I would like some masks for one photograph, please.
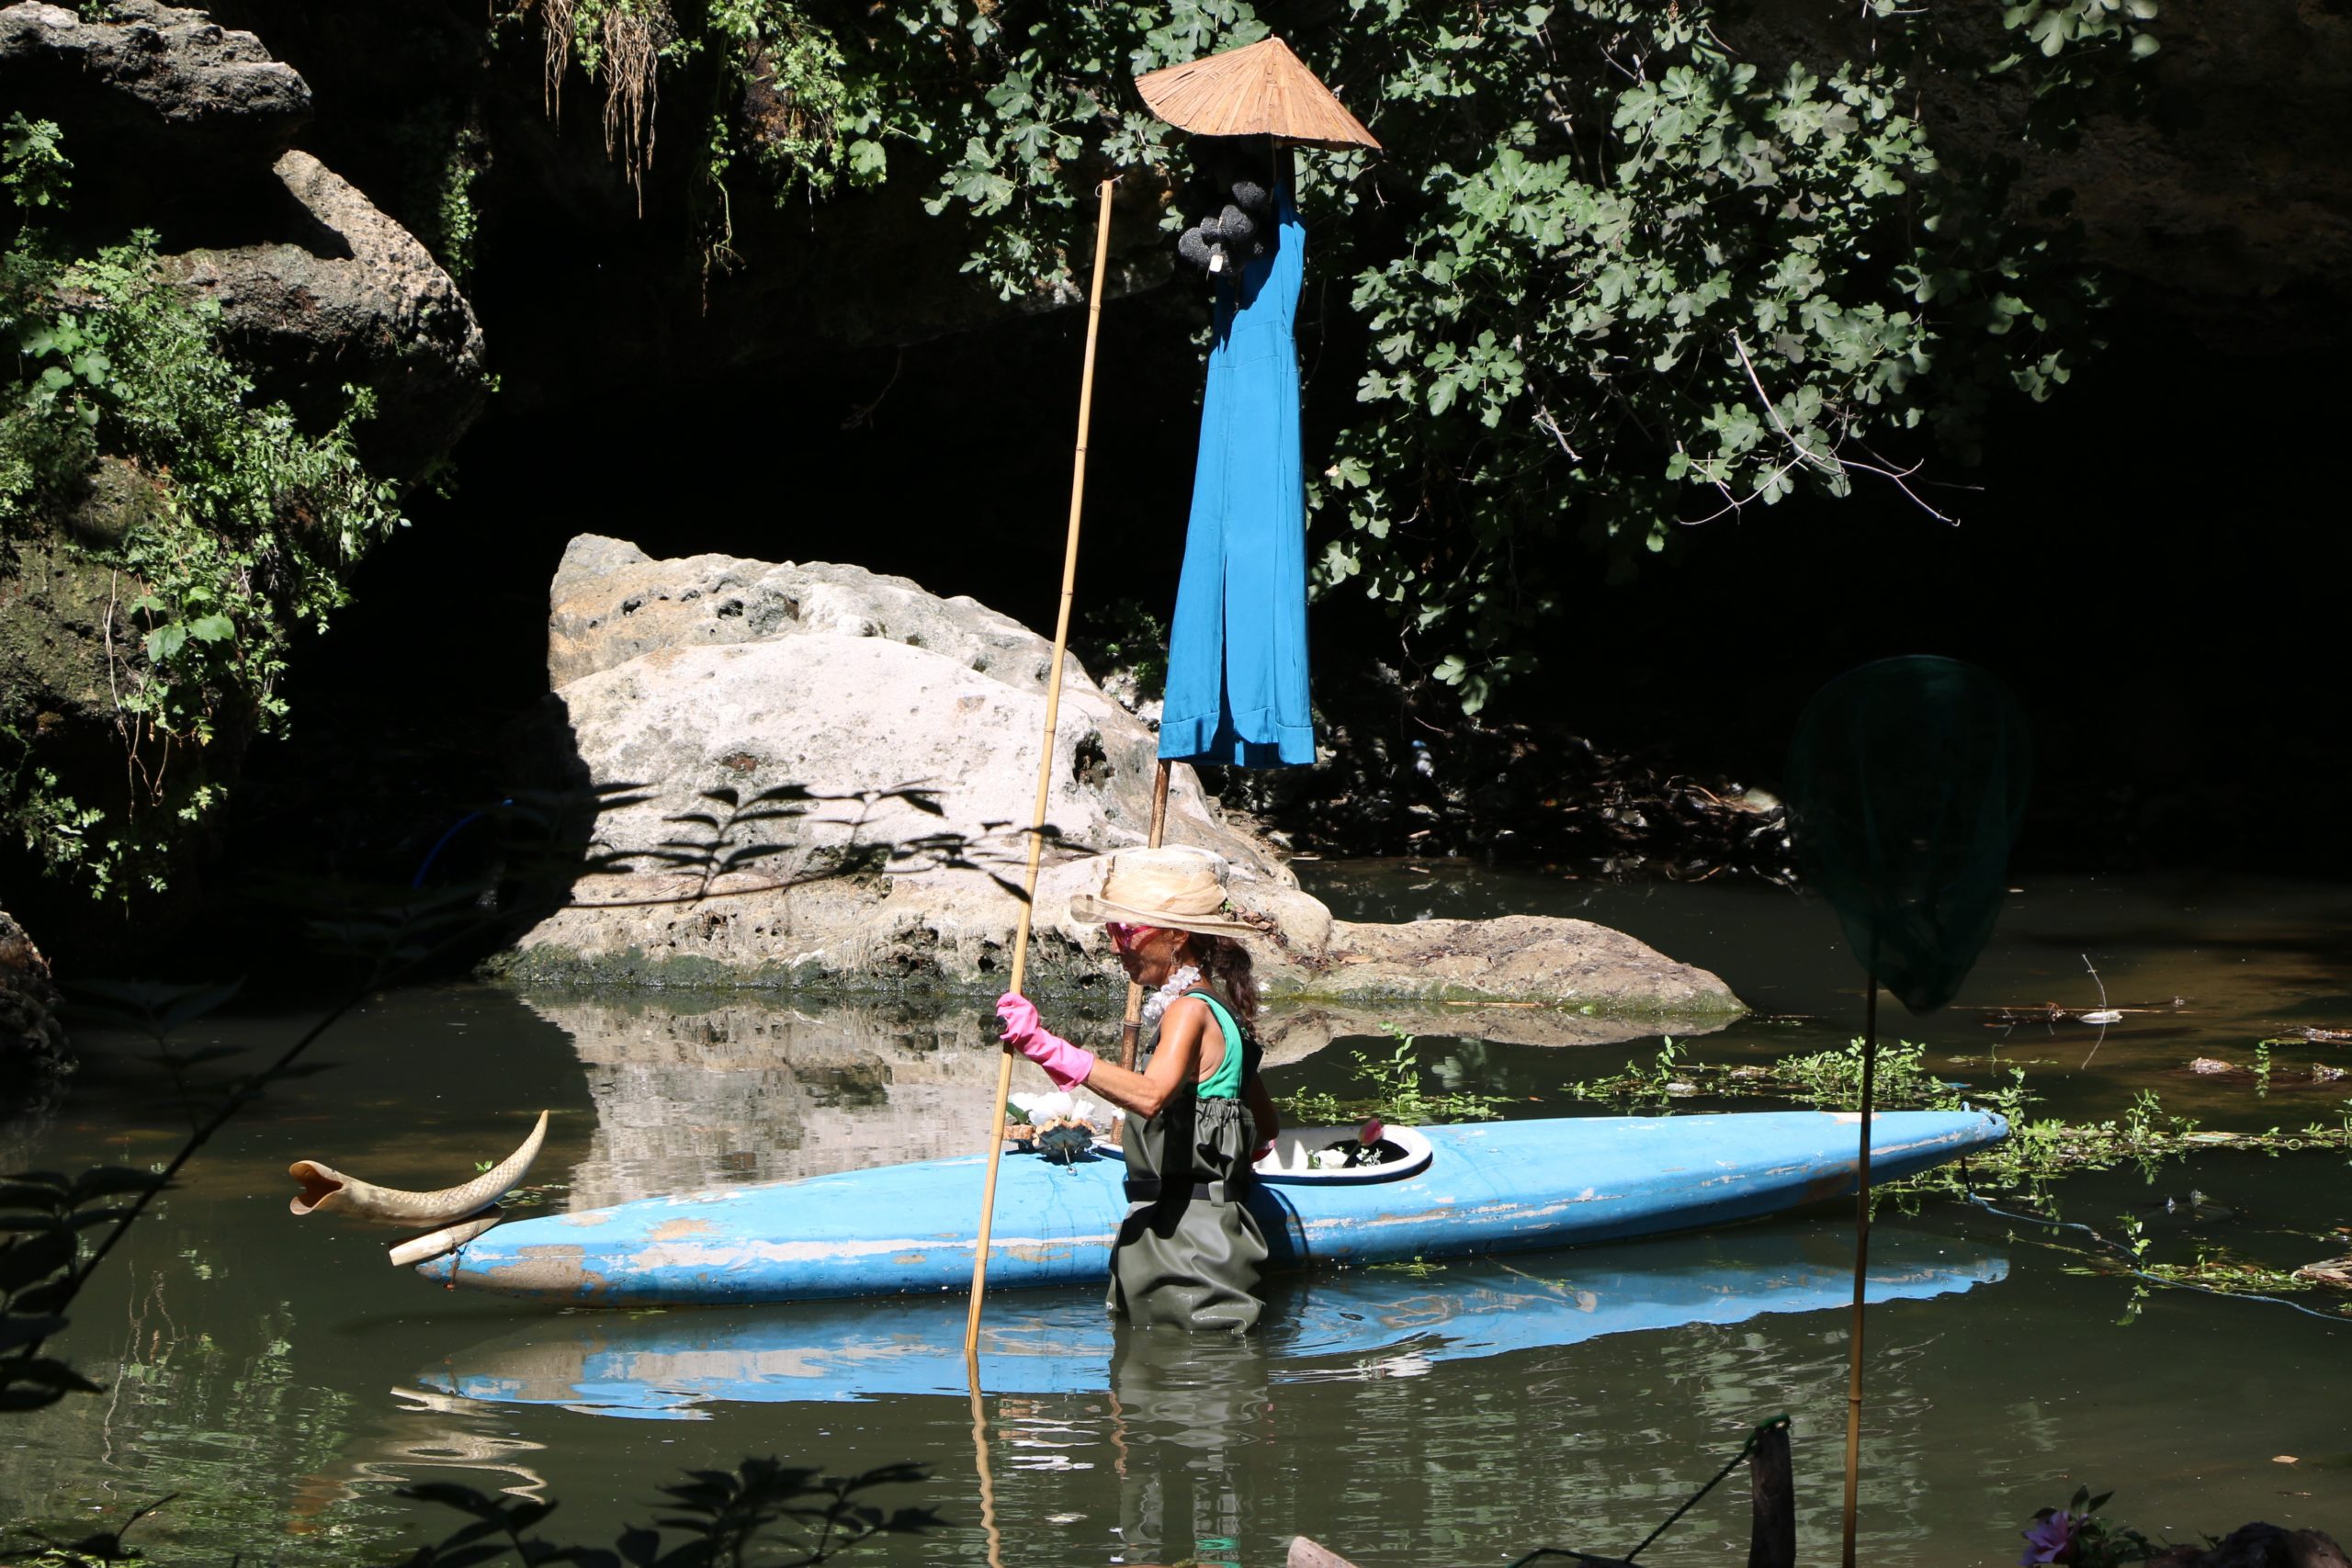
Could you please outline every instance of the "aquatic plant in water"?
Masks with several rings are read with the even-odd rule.
[[[1385,1059],[1360,1049],[1355,1055],[1354,1077],[1371,1092],[1344,1098],[1326,1091],[1306,1090],[1277,1102],[1286,1117],[1299,1123],[1329,1125],[1369,1121],[1392,1121],[1403,1125],[1496,1119],[1505,1097],[1424,1088],[1417,1038],[1392,1023],[1382,1026],[1395,1043]]]
[[[2079,1487],[2065,1508],[2043,1507],[2023,1533],[2027,1547],[2019,1561],[2020,1568],[2050,1563],[2071,1564],[2078,1568],[2109,1568],[2114,1565],[2145,1561],[2155,1555],[2158,1548],[2139,1531],[2097,1517],[2097,1511],[2113,1496],[2111,1492],[2093,1497],[2086,1487]]]
[[[2009,1221],[2082,1233],[2096,1245],[2089,1248],[2054,1238],[2031,1242],[2075,1258],[2066,1271],[2131,1279],[2134,1286],[2119,1322],[2131,1324],[2154,1286],[2275,1302],[2323,1317],[2352,1314],[2352,1303],[2316,1307],[2284,1299],[2335,1283],[2326,1263],[2289,1270],[2217,1248],[2201,1248],[2190,1262],[2159,1262],[2149,1257],[2153,1243],[2137,1215],[2121,1216],[2118,1237],[2058,1218],[2052,1185],[2062,1177],[2134,1165],[2152,1181],[2164,1160],[2214,1148],[2278,1155],[2320,1149],[2352,1151],[2352,1100],[2336,1123],[2245,1134],[2201,1130],[2195,1120],[2167,1112],[2154,1091],[2137,1092],[2120,1117],[2077,1123],[2036,1115],[2023,1067],[2010,1066],[2007,1082],[1986,1089],[1946,1083],[1927,1067],[1923,1045],[1905,1042],[1881,1045],[1876,1097],[1883,1109],[1990,1109],[2009,1122],[2009,1139],[1955,1166],[1943,1166],[1873,1188],[1872,1199],[1914,1213],[1929,1198],[1968,1200]],[[1650,1063],[1627,1062],[1623,1072],[1566,1086],[1570,1098],[1666,1114],[1692,1098],[1770,1098],[1839,1109],[1858,1102],[1861,1043],[1759,1064],[1725,1065],[1698,1062],[1669,1038]],[[1996,1209],[1984,1200],[1986,1193],[2011,1192],[2039,1213]]]
[[[1926,1194],[1958,1196],[1972,1190],[2023,1190],[2038,1194],[2059,1176],[2134,1164],[2151,1176],[2165,1158],[2207,1149],[2278,1154],[2310,1149],[2352,1149],[2352,1111],[2336,1123],[2245,1134],[2202,1130],[2194,1119],[2168,1112],[2153,1090],[2137,1093],[2120,1117],[2077,1123],[2037,1115],[2024,1068],[2011,1066],[2004,1081],[1972,1087],[1945,1082],[1928,1066],[1923,1044],[1898,1041],[1879,1047],[1875,1095],[1881,1109],[1991,1110],[2009,1122],[2009,1139],[1956,1168],[1943,1166],[1873,1190],[1907,1205]],[[1620,1110],[1670,1111],[1679,1101],[1695,1099],[1776,1098],[1822,1108],[1848,1108],[1859,1100],[1862,1043],[1769,1062],[1735,1065],[1698,1062],[1669,1038],[1649,1065],[1628,1061],[1623,1072],[1565,1086],[1570,1099],[1612,1105]]]

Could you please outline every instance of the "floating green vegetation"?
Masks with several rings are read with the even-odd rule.
[[[2219,1245],[2202,1244],[2188,1262],[2162,1262],[2150,1257],[2153,1242],[2141,1217],[2128,1213],[2118,1217],[2116,1235],[2108,1235],[2087,1225],[2021,1216],[2058,1230],[2086,1235],[2095,1246],[2086,1248],[2055,1238],[2011,1234],[2011,1241],[2031,1245],[2074,1258],[2064,1269],[2069,1274],[2131,1280],[2134,1284],[2118,1324],[2127,1325],[2135,1321],[2155,1287],[2288,1305],[2312,1316],[2352,1318],[2352,1299],[2342,1292],[2352,1286],[2352,1258],[2330,1259],[2291,1269],[2259,1260]]]
[[[2325,1286],[2306,1269],[2291,1269],[2267,1264],[2222,1247],[2200,1247],[2193,1259],[2183,1263],[2143,1262],[2141,1270],[2166,1283],[2195,1286],[2218,1294],[2281,1294],[2321,1292]],[[2352,1317],[2352,1299],[2333,1305],[2333,1310]]]
[[[2011,1240],[2053,1250],[2072,1259],[2066,1271],[2131,1280],[2134,1287],[2120,1321],[2132,1323],[2154,1287],[2271,1301],[2312,1295],[2352,1280],[2352,1259],[2338,1259],[2290,1270],[2217,1246],[2204,1246],[2188,1261],[2160,1262],[2151,1258],[2152,1239],[2138,1215],[2121,1216],[2117,1236],[2060,1218],[2052,1187],[2064,1176],[2134,1166],[2151,1179],[2165,1159],[2212,1149],[2278,1155],[2306,1150],[2352,1150],[2352,1100],[2346,1100],[2337,1122],[2245,1133],[2203,1130],[2194,1119],[2168,1113],[2154,1091],[2139,1091],[2117,1118],[2080,1122],[2037,1115],[2024,1066],[2009,1065],[2000,1084],[1971,1089],[1945,1082],[1928,1067],[1923,1045],[1896,1041],[1879,1047],[1872,1085],[1873,1103],[1882,1109],[1991,1110],[2007,1119],[2011,1135],[1994,1148],[1872,1189],[1872,1199],[1914,1213],[1931,1198],[1972,1201],[1996,1217],[2050,1230],[2011,1234]],[[1733,1065],[1699,1061],[1670,1039],[1648,1064],[1630,1060],[1621,1073],[1566,1086],[1572,1099],[1669,1114],[1682,1102],[1697,1099],[1772,1098],[1826,1108],[1851,1108],[1860,1102],[1863,1043],[1766,1062]],[[2287,1304],[2322,1315],[2352,1317],[2352,1300],[2287,1301]],[[1984,1201],[1992,1192],[2041,1213],[2016,1213]],[[2056,1238],[2067,1231],[2090,1238],[2090,1247]]]
[[[1354,1076],[1370,1092],[1347,1098],[1322,1091],[1306,1090],[1278,1102],[1286,1118],[1299,1124],[1333,1125],[1360,1122],[1373,1116],[1404,1124],[1495,1119],[1507,1097],[1425,1088],[1416,1037],[1391,1024],[1383,1026],[1394,1043],[1385,1057],[1363,1050],[1356,1052]]]
[[[1928,1067],[1923,1045],[1897,1041],[1879,1046],[1873,1081],[1873,1103],[1883,1109],[1986,1109],[2001,1114],[2009,1124],[2009,1138],[1960,1166],[1944,1166],[1874,1190],[1906,1204],[1926,1194],[1956,1195],[1973,1190],[2040,1190],[2062,1175],[2136,1164],[2151,1173],[2163,1159],[2204,1150],[2223,1149],[2275,1155],[2308,1149],[2352,1149],[2352,1100],[2346,1100],[2337,1122],[2245,1133],[2202,1130],[2194,1119],[2167,1112],[2154,1091],[2142,1090],[2114,1119],[2079,1122],[2037,1115],[2024,1067],[2008,1066],[2003,1080],[1975,1089],[1947,1083]],[[1624,1110],[1670,1110],[1691,1099],[1768,1098],[1822,1107],[1849,1108],[1859,1103],[1863,1065],[1863,1043],[1766,1063],[1727,1064],[1701,1062],[1670,1039],[1649,1064],[1629,1061],[1622,1073],[1566,1086],[1570,1098]]]

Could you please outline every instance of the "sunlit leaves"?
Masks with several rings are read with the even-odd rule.
[[[1704,4],[1666,7],[1619,0],[1470,11],[1425,0],[1351,0],[1331,26],[1294,28],[1288,41],[1376,129],[1389,155],[1313,153],[1303,191],[1319,272],[1348,284],[1370,341],[1360,360],[1323,384],[1354,387],[1329,451],[1310,455],[1317,589],[1359,592],[1393,609],[1434,677],[1475,707],[1524,660],[1523,644],[1555,615],[1567,538],[1586,537],[1621,574],[1705,523],[1812,490],[1844,496],[1862,474],[1897,484],[1934,448],[1970,457],[1984,400],[2004,384],[2043,397],[2066,378],[2090,290],[2062,243],[2011,221],[2000,170],[1947,168],[1917,117],[1921,74],[2025,68],[2046,130],[2102,58],[2137,51],[2152,0],[2034,0],[2006,16],[2020,56],[1975,61],[1952,52],[1929,7],[1873,5],[1837,51],[1773,62]],[[1125,76],[1257,40],[1267,27],[1247,0],[1055,1],[1022,10],[930,0],[868,28],[836,29],[844,75],[875,107],[865,135],[947,147],[926,205],[967,228],[967,267],[1003,299],[1029,304],[1075,301],[1099,172],[1176,169],[1177,140],[1134,101]],[[811,18],[774,0],[733,0],[742,7]]]
[[[1351,300],[1371,332],[1370,350],[1317,502],[1328,539],[1315,578],[1325,592],[1344,585],[1391,605],[1432,657],[1425,671],[1476,705],[1553,612],[1563,557],[1541,546],[1560,523],[1577,524],[1621,572],[1703,523],[1813,489],[1839,497],[1861,481],[1898,483],[1934,448],[1892,445],[1924,425],[1966,458],[1983,400],[2004,381],[2040,396],[2064,378],[2092,288],[2060,241],[2002,216],[2002,170],[1947,167],[1917,115],[1916,72],[1982,68],[1939,48],[1924,13],[1891,9],[1857,55],[1760,67],[1705,7],[1559,6],[1529,30],[1497,25],[1465,34],[1452,15],[1400,0],[1356,0],[1355,17],[1378,23],[1376,46],[1351,35],[1337,52],[1358,83],[1366,56],[1385,64],[1370,119],[1402,157],[1374,172],[1390,231],[1403,220],[1403,254],[1363,258]],[[1361,184],[1310,192],[1329,213],[1361,210]],[[1468,113],[1431,73],[1477,84]],[[2085,28],[2117,6],[2064,6]],[[1355,238],[1343,224],[1322,256]]]

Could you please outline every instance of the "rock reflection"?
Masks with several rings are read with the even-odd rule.
[[[532,1000],[533,1010],[569,1033],[586,1072],[598,1122],[587,1154],[572,1172],[571,1203],[574,1209],[600,1207],[660,1194],[747,1181],[797,1179],[880,1164],[937,1157],[961,1149],[985,1122],[997,1049],[975,1005],[944,1011],[893,1007],[803,1008],[781,1002],[729,1000],[696,1009],[667,995],[651,999]]]
[[[580,1210],[720,1185],[819,1176],[861,1168],[966,1153],[990,1109],[997,1049],[994,1018],[981,1003],[831,1004],[724,996],[703,1002],[665,992],[656,997],[531,998],[531,1009],[571,1036],[597,1110],[589,1153],[571,1172],[571,1207]],[[1652,1026],[1552,1009],[1464,1010],[1396,1003],[1374,1011],[1301,1003],[1272,1008],[1261,1025],[1270,1066],[1299,1061],[1340,1039],[1380,1036],[1385,1023],[1428,1035],[1542,1045],[1586,1044],[1643,1038]],[[1116,1042],[1115,1019],[1072,1025],[1073,1039],[1106,1048]]]

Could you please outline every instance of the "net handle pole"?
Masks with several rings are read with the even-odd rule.
[[[1138,1054],[1141,1013],[1145,989],[1139,982],[1131,981],[1128,988],[1120,1042],[1120,1065],[1132,1072]],[[1164,835],[1170,775],[1170,762],[1163,757],[1157,763],[1148,842],[1149,848],[1160,848]]]
[[[1875,970],[1875,942],[1866,980],[1865,1024],[1858,1159],[1858,1198],[1849,1355],[1841,1559],[1843,1568],[1856,1568],[1860,1437],[1863,1404],[1864,1310],[1868,1249],[1871,1224],[1871,1169],[1878,990]]]
[[[1015,934],[1008,989],[1023,990],[1049,804],[1060,695],[1069,639],[1080,534],[1094,375],[1114,180],[1105,178],[1099,186],[1100,206],[1078,414],[1071,492],[1060,592],[1046,694],[1046,714],[1022,904]],[[1001,1051],[994,1098],[988,1106],[988,1127],[983,1151],[985,1172],[964,1348],[973,1387],[978,1388],[977,1347],[984,1297],[1003,1134],[1003,1120],[1015,1050],[1008,1042]]]

